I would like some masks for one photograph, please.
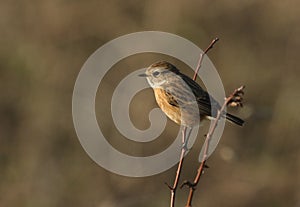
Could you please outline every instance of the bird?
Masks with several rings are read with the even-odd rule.
[[[200,124],[200,121],[206,119],[211,120],[215,119],[221,107],[219,103],[195,81],[183,73],[172,64],[166,61],[160,61],[150,65],[143,74],[139,74],[140,77],[145,77],[153,90],[156,101],[158,105],[167,117],[179,125],[191,128]],[[223,116],[229,121],[240,126],[244,125],[244,121],[240,118],[231,114],[224,112]]]

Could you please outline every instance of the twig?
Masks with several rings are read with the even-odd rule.
[[[220,39],[218,38],[214,38],[216,39],[213,39],[209,46],[208,46],[204,52],[200,54],[199,60],[194,74],[193,79],[195,81],[197,77],[198,72],[201,67],[203,61],[204,55],[206,55],[209,51],[209,50],[213,48],[214,44]]]
[[[204,170],[205,166],[206,168],[207,153],[209,145],[209,142],[218,124],[219,119],[221,118],[224,111],[227,105],[240,106],[241,106],[241,95],[243,94],[243,90],[246,86],[242,86],[238,88],[234,90],[234,91],[230,96],[226,98],[224,103],[221,108],[218,112],[217,116],[213,123],[213,124],[208,133],[206,136],[205,145],[202,161],[201,162],[198,169],[197,174],[193,182],[193,183],[186,181],[181,185],[182,188],[185,184],[186,185],[190,188],[188,199],[186,205],[186,207],[191,207],[193,198],[194,192],[202,174],[203,174]]]
[[[186,134],[187,127],[183,127],[182,134],[182,147],[179,161],[173,186],[171,186],[166,183],[165,183],[168,187],[170,189],[171,193],[170,207],[174,207],[175,205],[175,198],[176,192],[178,185],[179,180],[181,173],[182,168],[185,154],[188,149],[187,150],[187,145],[188,139],[192,130],[191,128],[188,134]],[[200,54],[199,60],[194,74],[193,79],[195,81],[197,77],[197,74],[202,64],[204,56],[208,53],[209,50],[213,48],[214,44],[220,39],[216,38],[214,39],[213,39],[209,46],[208,46],[204,52]]]
[[[183,144],[181,151],[180,159],[176,173],[176,174],[173,186],[171,188],[169,185],[169,187],[171,191],[171,196],[170,207],[174,207],[175,205],[175,198],[176,192],[178,185],[179,180],[182,168],[185,154],[187,149],[184,145],[185,145],[186,135],[186,127],[184,127],[182,131],[182,146]]]

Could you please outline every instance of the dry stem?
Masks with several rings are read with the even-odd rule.
[[[187,143],[190,133],[186,134],[186,132],[187,128],[185,126],[182,131],[182,147],[181,151],[180,158],[177,169],[175,179],[173,185],[174,186],[171,186],[166,183],[165,183],[169,188],[171,192],[171,194],[170,207],[174,207],[175,205],[175,197],[182,168],[185,154],[186,154],[187,150]],[[204,52],[200,54],[199,60],[194,74],[193,79],[195,81],[197,77],[197,74],[202,64],[204,56],[208,53],[209,50],[213,48],[214,44],[220,39],[216,38],[214,39],[213,39],[209,46],[208,46]],[[190,129],[190,131],[191,133],[192,129]]]
[[[203,156],[202,160],[200,164],[195,178],[193,182],[185,181],[181,187],[185,185],[189,186],[189,194],[188,199],[186,205],[186,207],[191,207],[193,198],[194,192],[196,188],[195,188],[199,182],[201,175],[203,174],[207,157],[207,153],[209,145],[209,142],[218,124],[219,119],[221,118],[224,111],[227,105],[234,103],[237,105],[235,106],[241,106],[240,97],[243,93],[244,86],[242,86],[238,88],[234,90],[234,91],[230,96],[226,98],[224,103],[221,108],[218,112],[217,116],[213,123],[213,124],[208,133],[206,136],[205,145]]]

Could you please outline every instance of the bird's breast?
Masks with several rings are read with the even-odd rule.
[[[156,100],[157,103],[162,110],[171,120],[180,125],[189,126],[189,127],[193,126],[198,125],[200,120],[199,121],[200,117],[198,110],[198,106],[196,103],[192,104],[188,104],[180,106],[177,104],[171,104],[174,102],[173,97],[166,93],[166,91],[160,88],[155,88],[154,91],[155,96]]]
[[[169,95],[168,97],[166,93],[163,89],[159,88],[155,88],[154,91],[155,96],[156,100],[157,103],[164,113],[173,121],[180,125],[181,123],[181,113],[180,108],[170,104]]]

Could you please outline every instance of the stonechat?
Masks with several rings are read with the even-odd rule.
[[[144,74],[140,74],[141,77],[145,77],[152,88],[153,88],[156,101],[159,106],[162,110],[171,120],[180,125],[191,127],[198,125],[203,119],[207,119],[211,120],[215,118],[221,105],[211,96],[196,82],[189,77],[181,73],[175,66],[168,62],[164,61],[160,61],[149,66]],[[237,117],[228,113],[224,113],[223,117],[224,117],[231,122],[241,126],[243,125],[244,121]]]

